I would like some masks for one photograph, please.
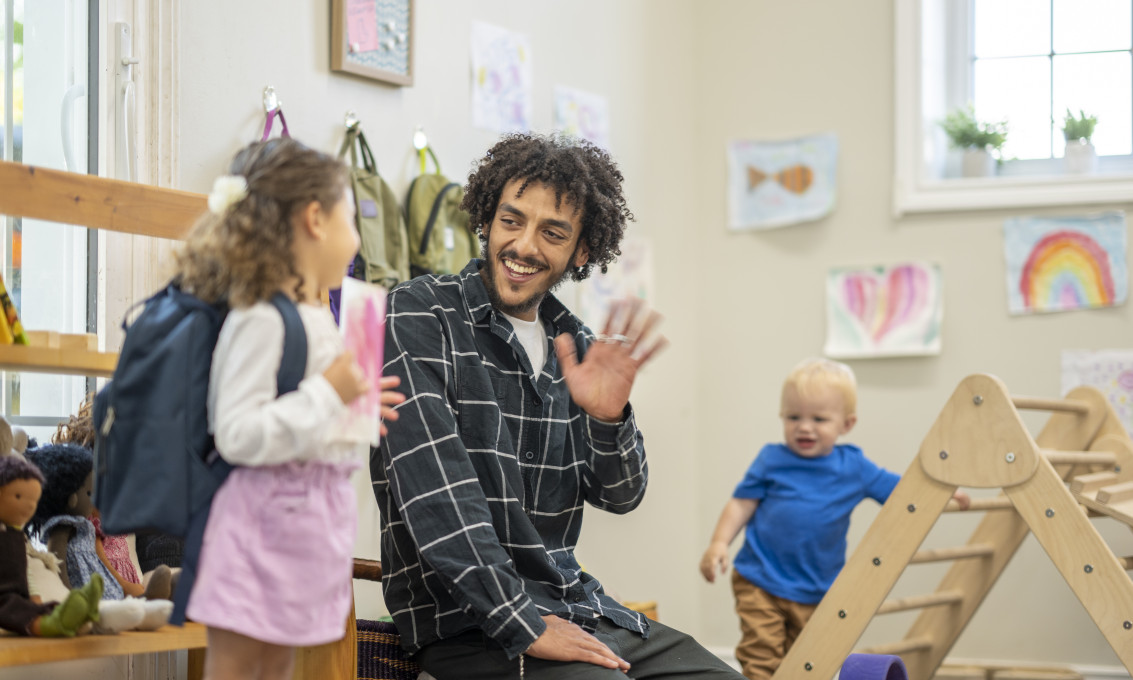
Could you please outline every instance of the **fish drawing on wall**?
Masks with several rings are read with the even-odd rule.
[[[748,166],[747,170],[749,191],[753,191],[764,181],[769,178],[780,185],[785,189],[796,194],[800,194],[806,191],[812,184],[814,177],[814,171],[806,165],[795,165],[770,175],[752,166]]]
[[[821,218],[832,211],[836,193],[837,139],[832,133],[784,141],[734,141],[728,147],[729,177],[728,197],[729,205],[729,227],[735,230],[772,228]]]
[[[1009,311],[1014,314],[1107,307],[1122,304],[1127,296],[1126,233],[1124,214],[1114,212],[1094,216],[1059,218],[1022,217],[1006,220],[1004,229]]]
[[[913,262],[888,266],[836,269],[829,273],[827,281],[827,338],[824,353],[833,358],[858,358],[939,354],[941,345],[941,327],[943,310],[940,269],[936,264]]]

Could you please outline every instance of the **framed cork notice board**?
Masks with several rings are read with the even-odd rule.
[[[331,70],[348,73],[399,86],[413,85],[413,41],[414,0],[332,0],[331,37]]]

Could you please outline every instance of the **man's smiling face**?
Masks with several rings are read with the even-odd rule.
[[[488,293],[494,307],[505,314],[530,321],[535,319],[539,302],[566,276],[568,268],[581,266],[587,262],[588,251],[584,243],[580,244],[581,230],[581,212],[565,198],[556,206],[555,190],[541,183],[533,182],[520,192],[523,179],[509,181],[502,191],[488,234],[485,265],[482,271]]]

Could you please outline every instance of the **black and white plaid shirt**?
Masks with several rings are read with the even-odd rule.
[[[583,501],[618,514],[636,508],[645,493],[647,470],[643,442],[628,406],[622,424],[609,425],[589,417],[571,399],[553,349],[536,379],[509,322],[492,307],[479,272],[480,260],[474,260],[458,275],[418,278],[391,291],[388,304],[384,374],[401,376],[400,390],[407,396],[380,447],[371,454],[371,473],[381,518],[384,599],[407,651],[469,631],[480,632],[515,658],[545,630],[541,615],[555,614],[593,632],[599,615],[621,627],[648,635],[647,620],[605,595],[599,582],[579,568],[574,553],[583,520]],[[594,337],[555,297],[548,295],[539,306],[548,340],[563,332],[573,334],[580,359]]]

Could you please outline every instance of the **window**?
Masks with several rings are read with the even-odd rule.
[[[90,25],[98,20],[98,0],[0,0],[0,92],[2,159],[77,172],[96,172],[97,166],[97,63],[97,38]],[[97,266],[90,260],[97,251],[94,230],[41,221],[4,217],[0,253],[0,273],[26,328],[75,333],[93,332]],[[72,413],[93,384],[84,377],[5,372],[0,409],[13,424],[20,425],[42,440],[54,430],[54,425]]]
[[[1067,110],[1095,115],[1100,121],[1092,140],[1099,156],[1129,156],[1133,151],[1133,40],[1133,0],[974,0],[971,70],[972,97],[977,113],[991,120],[1008,119],[1011,128],[1003,154],[1009,159],[1050,161],[1064,156],[1065,142],[1062,127]],[[1047,163],[1036,169],[1050,173],[1060,172],[1059,164]]]
[[[896,53],[897,155],[894,202],[896,212],[1124,202],[1133,194],[1133,0],[898,0],[896,4]],[[951,149],[939,124],[946,114],[971,103],[979,121],[1008,121],[1009,131],[996,177],[962,178],[960,150]],[[1097,116],[1098,123],[1092,140],[1099,158],[1096,174],[1068,175],[1063,160],[1065,145],[1062,129],[1067,109]]]

